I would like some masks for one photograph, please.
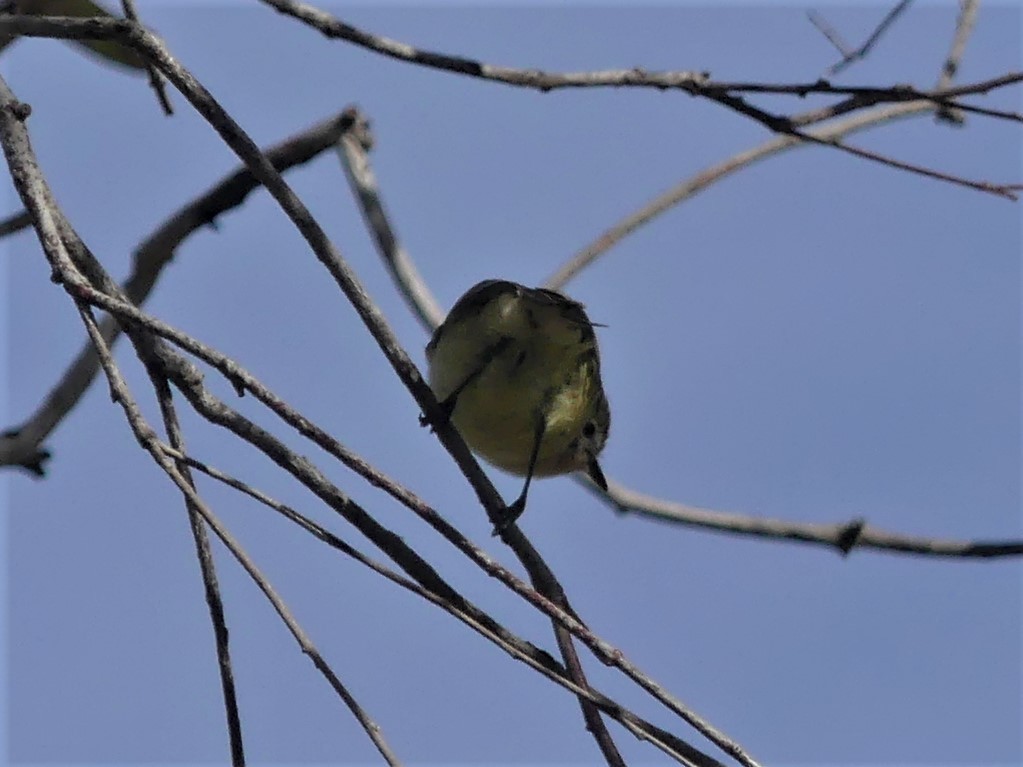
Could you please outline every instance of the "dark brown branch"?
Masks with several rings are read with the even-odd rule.
[[[648,71],[639,68],[572,72],[550,72],[491,65],[471,59],[418,49],[408,44],[365,32],[309,5],[291,0],[260,0],[283,14],[298,19],[330,38],[343,40],[383,55],[413,64],[507,85],[542,91],[575,88],[615,88],[626,87],[659,90],[680,90],[694,96],[704,97],[734,108],[732,102],[722,97],[737,93],[759,93],[803,97],[812,94],[851,95],[871,96],[866,105],[920,98],[942,100],[958,96],[985,93],[995,88],[1019,82],[1023,77],[1023,73],[1013,72],[987,81],[944,92],[915,91],[908,85],[876,86],[839,86],[822,79],[811,82],[782,84],[718,81],[712,80],[709,73],[686,70],[670,71]],[[130,46],[134,27],[118,19],[81,19],[66,17],[0,16],[0,31],[29,36],[74,39],[119,40]]]
[[[956,99],[969,95],[985,95],[994,90],[1023,82],[1023,72],[1012,72],[998,77],[953,88],[939,87],[931,91],[920,90],[908,85],[898,85],[886,88],[855,86],[834,86],[821,80],[813,92],[823,92],[850,97],[833,104],[792,117],[789,121],[793,126],[803,126],[829,119],[881,103],[900,103],[916,101],[929,101],[942,108],[971,111],[1017,122],[1023,120],[1018,112],[991,109],[961,103]],[[755,92],[757,86],[741,84],[735,91]]]

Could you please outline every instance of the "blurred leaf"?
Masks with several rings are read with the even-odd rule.
[[[15,0],[13,4],[14,12],[31,15],[45,15],[79,17],[114,17],[109,12],[90,0]],[[145,61],[129,48],[111,41],[70,41],[76,46],[100,57],[105,61],[114,63],[135,70],[145,70]],[[17,38],[4,34],[0,39],[0,52]]]

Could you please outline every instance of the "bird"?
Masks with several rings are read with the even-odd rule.
[[[582,471],[605,492],[608,485],[598,460],[610,432],[610,410],[600,374],[600,359],[594,327],[582,304],[555,290],[528,287],[509,280],[488,279],[473,286],[461,296],[427,343],[428,381],[443,411],[473,452],[500,469],[525,478],[521,492],[514,502],[506,506],[494,534],[498,534],[524,512],[531,479]]]

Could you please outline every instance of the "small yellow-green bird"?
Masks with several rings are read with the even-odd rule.
[[[526,287],[511,281],[491,279],[473,286],[458,300],[426,346],[430,385],[441,405],[471,449],[493,465],[526,479],[520,494],[498,526],[499,531],[523,513],[531,479],[582,470],[605,492],[608,486],[597,460],[609,434],[610,412],[600,376],[600,362],[594,327],[581,304],[553,290]]]

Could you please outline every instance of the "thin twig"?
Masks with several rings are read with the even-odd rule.
[[[656,520],[731,534],[820,545],[834,549],[845,556],[856,548],[937,557],[970,559],[1018,556],[1023,554],[1023,540],[985,541],[958,541],[906,535],[884,531],[870,526],[861,518],[844,523],[830,524],[801,523],[702,508],[669,501],[637,492],[614,482],[609,482],[609,497],[620,512],[636,513]],[[594,488],[594,494],[604,495]]]
[[[907,8],[913,0],[901,0],[891,9],[859,48],[852,49],[841,43],[837,32],[817,14],[813,13],[809,14],[810,20],[840,52],[844,58],[828,69],[831,75],[837,74],[854,62],[865,58],[884,33]]]
[[[172,116],[174,111],[165,89],[163,81],[156,69],[151,64],[147,62],[146,67],[151,88],[153,89],[165,115]],[[123,10],[127,19],[136,23],[141,23],[138,16],[133,0],[121,0]]]
[[[229,645],[229,634],[213,556],[203,518],[196,506],[186,498],[186,508],[203,582],[206,601],[215,635],[219,672],[226,713],[232,762],[235,767],[241,767],[245,764],[244,747]],[[178,451],[185,451],[184,437],[174,404],[171,390],[165,377],[161,376],[153,365],[147,363],[145,366],[156,394],[165,428],[171,446]],[[177,461],[177,469],[193,491],[197,492],[189,466],[184,461]]]
[[[800,127],[824,121],[872,106],[885,103],[899,103],[915,101],[929,101],[939,108],[960,109],[1015,122],[1023,120],[1018,112],[993,109],[962,103],[956,99],[969,95],[985,95],[994,90],[1023,82],[1023,72],[1012,72],[1001,76],[957,87],[939,87],[930,91],[917,89],[908,85],[899,85],[883,88],[856,86],[847,86],[818,85],[817,91],[849,96],[843,100],[787,118],[790,126]],[[754,86],[736,88],[738,90],[755,90]]]
[[[840,53],[844,59],[850,57],[853,52],[853,48],[843,40],[840,34],[824,17],[814,10],[811,10],[806,13],[808,19],[825,37],[836,49]]]
[[[417,48],[406,43],[363,31],[326,12],[305,3],[292,0],[261,0],[264,4],[311,27],[331,39],[339,39],[385,56],[413,64],[513,86],[524,87],[545,91],[565,88],[638,86],[659,89],[679,89],[696,93],[709,78],[706,73],[690,71],[662,72],[648,72],[638,69],[564,73],[553,73],[532,69],[519,69],[487,64],[473,59]]]
[[[373,238],[378,251],[411,310],[429,334],[443,321],[444,313],[416,266],[400,243],[387,215],[368,155],[373,142],[367,118],[355,107],[350,107],[345,114],[351,114],[353,122],[352,129],[344,133],[338,143],[338,155],[367,227]]]
[[[888,166],[960,186],[992,194],[1013,201],[1018,201],[1018,184],[996,184],[955,175],[900,160],[869,150],[847,144],[836,138],[830,139],[823,139],[805,131],[793,131],[792,135],[810,143],[837,148],[844,152]]]

